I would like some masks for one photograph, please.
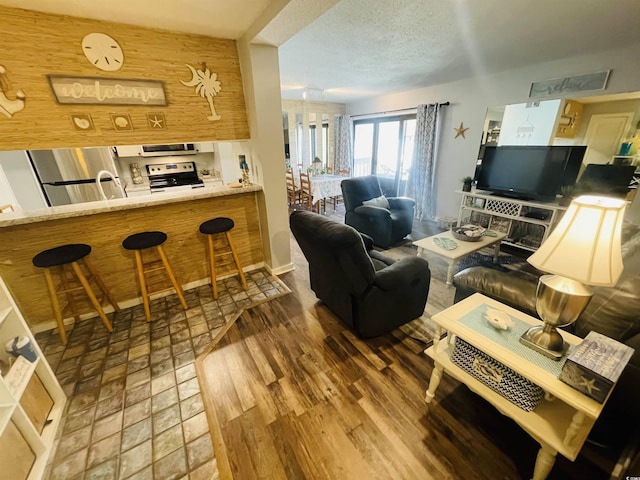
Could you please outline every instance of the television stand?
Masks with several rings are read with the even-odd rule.
[[[504,192],[492,192],[484,191],[489,195],[501,198],[522,201],[526,202],[551,203],[555,202],[555,197],[551,198],[536,198],[520,194]]]
[[[555,202],[545,202],[525,200],[495,195],[491,192],[474,190],[470,192],[458,191],[462,196],[458,219],[458,226],[469,223],[481,225],[507,235],[503,243],[534,252],[546,238],[550,232],[557,223],[566,209]]]

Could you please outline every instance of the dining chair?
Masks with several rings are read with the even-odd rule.
[[[313,196],[311,190],[311,183],[309,174],[304,172],[300,172],[300,186],[299,190],[300,194],[300,201],[301,205],[306,206],[309,210],[314,211]]]
[[[296,187],[294,173],[292,169],[287,169],[286,174],[287,191],[288,201],[288,205],[295,205],[301,203],[301,191]]]
[[[332,202],[334,211],[337,209],[337,205],[342,201],[343,201],[342,195],[336,195],[338,196],[333,196],[328,198],[328,200]],[[337,175],[340,176],[350,177],[350,169],[346,168],[348,169],[340,169],[337,171]]]

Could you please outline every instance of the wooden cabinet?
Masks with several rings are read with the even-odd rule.
[[[202,142],[198,143],[195,143],[195,148],[196,148],[198,152],[214,152],[214,143],[212,142]]]
[[[55,376],[21,314],[9,293],[3,281],[0,277],[0,358],[6,362],[13,361],[11,367],[0,379],[0,464],[2,468],[0,477],[15,480],[34,480],[42,477],[62,414],[66,398]],[[14,359],[5,350],[6,343],[17,336],[24,336],[29,339],[37,357],[33,363],[21,355]]]
[[[116,146],[115,149],[118,157],[136,157],[141,156],[142,152],[142,148],[138,145],[126,145],[124,146]]]
[[[565,100],[561,112],[555,136],[558,138],[574,138],[578,130],[582,118],[583,104],[573,100]]]
[[[526,201],[497,196],[484,191],[475,191],[469,192],[457,191],[463,195],[459,211],[458,226],[469,223],[476,224],[508,235],[502,242],[534,252],[547,237],[551,230],[559,220],[566,209],[556,203],[544,203],[532,201]]]

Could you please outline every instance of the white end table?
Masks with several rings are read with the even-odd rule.
[[[494,262],[497,262],[500,250],[500,242],[506,237],[506,233],[496,232],[496,236],[491,236],[485,235],[478,241],[474,241],[470,242],[458,240],[454,238],[451,231],[448,231],[413,242],[418,248],[417,256],[420,256],[426,250],[439,256],[448,262],[448,266],[446,284],[451,285],[457,262],[465,256],[489,246],[494,246]],[[437,237],[454,241],[457,245],[456,249],[447,250],[437,245],[434,241]]]
[[[604,406],[559,380],[553,370],[559,370],[562,364],[547,358],[517,342],[518,330],[542,323],[538,320],[492,299],[477,293],[431,317],[438,325],[433,346],[424,351],[434,360],[435,364],[424,401],[432,402],[444,371],[461,382],[490,403],[502,413],[512,419],[533,438],[541,445],[536,459],[532,480],[544,480],[553,467],[558,452],[572,461],[577,457],[588,435]],[[527,412],[494,391],[452,362],[450,357],[456,335],[546,391],[545,397],[533,411]],[[509,314],[516,323],[511,335],[503,336],[486,322],[480,312],[488,307],[501,310]],[[572,345],[580,343],[583,339],[561,331],[564,340]],[[444,339],[440,340],[443,329],[449,335]]]

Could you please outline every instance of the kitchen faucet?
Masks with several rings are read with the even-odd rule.
[[[111,178],[111,179],[121,192],[122,198],[126,197],[125,196],[120,183],[118,179],[116,178],[114,174],[107,170],[102,170],[97,173],[96,179],[96,183],[99,191],[103,200],[108,200],[104,192],[104,190],[101,184],[101,176],[105,175]]]

